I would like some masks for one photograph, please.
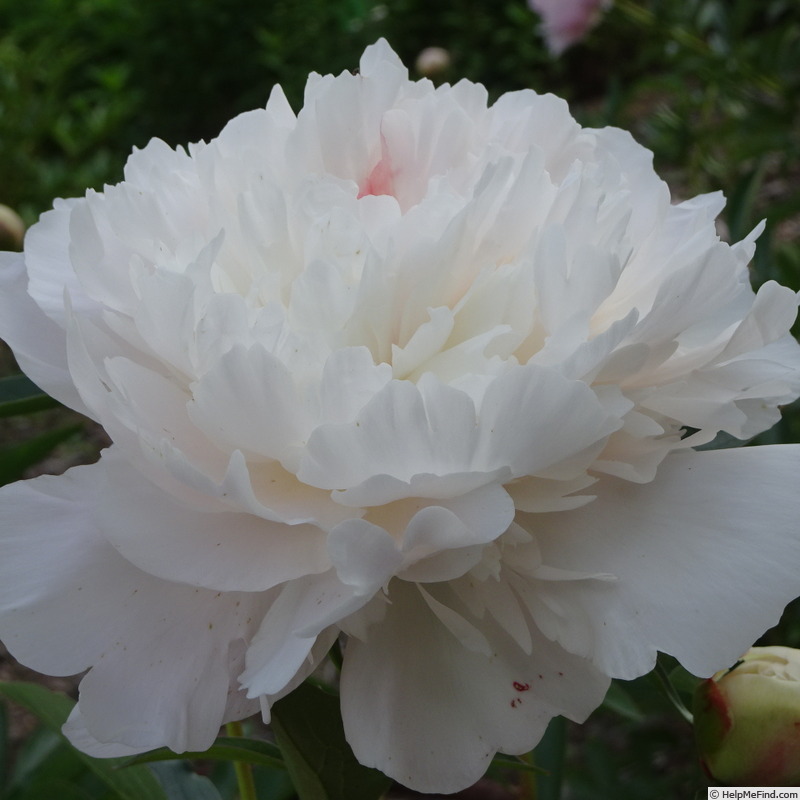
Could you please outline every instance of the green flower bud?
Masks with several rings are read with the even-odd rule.
[[[800,650],[776,646],[751,648],[733,668],[719,672],[698,687],[694,699],[695,735],[703,766],[709,776],[724,784],[743,786],[800,786]]]

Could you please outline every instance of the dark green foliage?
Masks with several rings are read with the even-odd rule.
[[[285,768],[279,749],[270,742],[252,739],[229,737],[219,737],[210,749],[201,753],[185,753],[182,757],[188,759],[201,759],[211,761],[241,761],[281,769]],[[125,763],[130,765],[173,760],[177,757],[172,751],[166,748],[162,748],[134,757]]]
[[[272,727],[300,800],[379,800],[392,782],[378,771],[364,767],[357,762],[345,738],[339,707],[339,698],[306,682],[272,707]]]
[[[71,747],[60,733],[61,726],[67,718],[74,704],[69,698],[34,684],[18,683],[0,683],[0,697],[10,700],[26,708],[42,722],[43,729],[28,741],[16,764],[8,784],[9,792],[19,785],[23,797],[54,797],[60,794],[48,795],[40,785],[40,793],[31,792],[31,781],[39,781],[72,783],[88,769],[98,778],[113,797],[123,800],[171,800],[147,766],[136,766],[121,770],[116,769],[121,763],[121,759],[97,759],[87,756]],[[18,800],[12,792],[7,800]]]
[[[24,414],[28,414],[55,407],[59,404],[43,392],[24,375],[19,374],[0,378],[0,418]]]

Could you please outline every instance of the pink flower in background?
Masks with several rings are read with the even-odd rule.
[[[455,792],[479,779],[495,752],[523,753],[535,746],[555,714],[581,722],[601,703],[612,677],[633,678],[651,670],[660,649],[706,677],[737,658],[797,594],[800,571],[800,445],[694,451],[722,431],[744,440],[770,427],[800,391],[800,349],[789,333],[797,311],[796,293],[769,281],[754,294],[747,271],[760,227],[738,245],[720,242],[713,222],[725,203],[718,192],[673,205],[648,152],[622,130],[581,128],[561,99],[528,91],[509,93],[490,106],[484,86],[415,81],[383,40],[363,53],[359,73],[309,77],[303,108],[295,115],[278,86],[264,108],[238,116],[213,141],[175,149],[156,139],[130,156],[122,183],[56,204],[27,234],[24,253],[0,254],[0,332],[29,376],[59,400],[100,422],[114,441],[97,464],[0,488],[0,637],[21,663],[60,676],[88,670],[66,731],[77,747],[100,756],[128,755],[164,745],[178,752],[210,747],[222,722],[262,712],[311,673],[337,639],[343,642],[341,705],[346,735],[358,759],[423,792]]]
[[[541,16],[543,34],[549,50],[556,56],[566,49],[583,38],[598,22],[603,14],[612,4],[614,0],[528,0],[530,8]]]

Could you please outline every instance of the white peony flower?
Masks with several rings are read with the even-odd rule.
[[[603,699],[610,677],[632,678],[651,670],[659,648],[706,677],[736,659],[799,591],[798,445],[695,452],[721,430],[744,439],[766,429],[800,392],[800,347],[787,335],[798,308],[795,293],[770,281],[754,296],[746,271],[758,230],[734,247],[719,241],[713,224],[723,198],[713,193],[673,206],[649,154],[620,129],[582,130],[560,99],[525,91],[505,95],[489,108],[485,88],[465,81],[436,89],[427,81],[413,82],[385,41],[366,50],[359,75],[310,76],[303,110],[295,117],[278,87],[266,107],[235,118],[214,141],[175,151],[157,139],[130,157],[122,184],[57,203],[27,235],[25,253],[1,256],[0,330],[30,377],[60,400],[103,424],[114,442],[97,464],[6,486],[0,494],[0,635],[16,658],[40,672],[64,675],[88,669],[67,733],[92,755],[121,755],[166,745],[178,752],[208,748],[222,723],[262,710],[308,675],[338,636],[346,635],[340,694],[346,733],[358,759],[421,791],[455,791],[478,779],[496,750],[521,754],[535,745],[554,714],[582,721]]]

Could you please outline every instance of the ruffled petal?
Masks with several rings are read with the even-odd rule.
[[[95,516],[99,529],[124,558],[150,574],[169,580],[220,591],[262,591],[301,576],[325,571],[329,566],[325,533],[318,526],[306,524],[289,525],[249,514],[220,510],[216,512],[197,510],[169,495],[131,467],[115,451],[106,451],[99,470]]]
[[[190,416],[198,427],[214,438],[226,449],[239,449],[262,460],[274,459],[291,462],[290,449],[298,447],[304,442],[308,423],[304,420],[303,407],[295,390],[291,373],[275,356],[262,347],[254,346],[248,349],[237,345],[220,358],[216,365],[193,386],[194,399],[189,408]]]
[[[87,416],[92,416],[78,393],[67,365],[66,334],[64,329],[46,315],[29,295],[25,260],[22,254],[12,253],[0,253],[0,336],[13,350],[19,365],[34,383],[62,403]],[[61,301],[63,306],[63,287]]]
[[[93,753],[109,755],[104,742],[135,752],[165,745],[178,752],[210,747],[230,707],[242,708],[241,700],[231,698],[231,688],[245,648],[273,599],[273,593],[218,592],[185,584],[168,582],[143,572],[121,557],[98,530],[94,517],[104,464],[74,468],[59,478],[45,477],[0,488],[0,636],[17,659],[47,674],[70,675],[92,667],[81,683],[79,709],[67,730],[74,730],[82,747],[91,740]],[[138,518],[146,516],[147,508],[139,507]]]
[[[595,394],[581,382],[569,380],[551,369],[532,364],[514,369],[490,383],[478,412],[469,394],[443,384],[428,373],[417,386],[407,381],[392,381],[374,395],[353,423],[320,425],[311,434],[298,475],[304,481],[323,488],[350,490],[362,505],[374,505],[400,498],[398,480],[413,486],[415,476],[425,475],[427,488],[420,492],[423,496],[444,497],[471,490],[498,477],[500,471],[507,470],[506,479],[545,471],[597,444],[623,424],[605,411]],[[443,477],[459,475],[458,489]],[[518,414],[525,409],[526,425],[518,426]],[[390,488],[383,479],[385,475],[395,479]],[[414,496],[410,489],[405,496]]]
[[[360,762],[379,769],[409,787],[422,792],[454,792],[479,779],[496,751],[519,754],[528,751],[538,742],[551,718],[559,713],[580,722],[601,702],[609,682],[587,661],[568,654],[534,630],[533,654],[527,655],[503,632],[492,624],[442,622],[443,610],[437,606],[438,616],[415,586],[397,581],[390,586],[389,602],[381,622],[368,628],[365,641],[351,637],[345,651],[341,683],[342,709],[346,736]],[[488,654],[465,646],[458,636],[473,636],[477,633],[492,645]]]

